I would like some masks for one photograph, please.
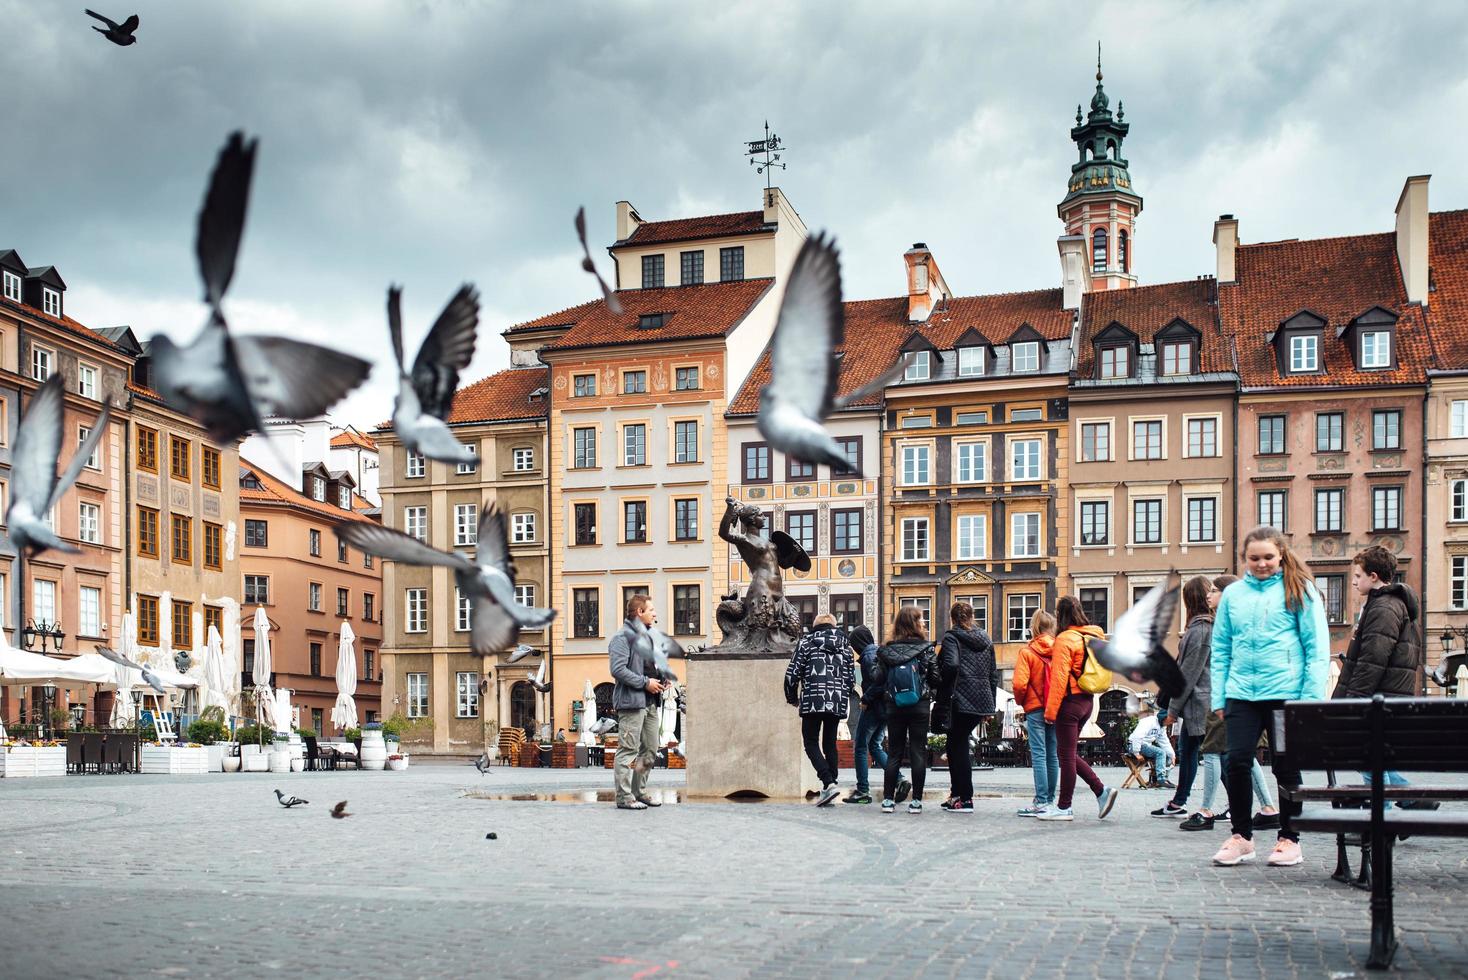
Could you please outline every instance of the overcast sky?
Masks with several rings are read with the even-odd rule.
[[[830,228],[843,245],[847,297],[892,296],[903,288],[901,252],[925,240],[960,295],[1057,286],[1056,213],[1076,153],[1068,138],[1077,103],[1091,99],[1097,39],[1103,42],[1107,95],[1123,102],[1133,132],[1123,148],[1144,207],[1134,240],[1135,269],[1146,283],[1212,273],[1211,221],[1222,211],[1238,214],[1244,242],[1389,230],[1404,177],[1430,172],[1433,210],[1468,207],[1468,5],[1453,3],[1127,3],[650,2],[370,2],[90,0],[114,19],[140,13],[139,43],[120,49],[93,32],[79,0],[0,0],[7,41],[0,63],[0,242],[32,265],[55,264],[68,282],[67,312],[87,324],[189,336],[203,319],[192,253],[193,223],[211,162],[231,128],[261,138],[250,218],[228,311],[237,330],[311,337],[378,356],[374,379],[333,413],[365,427],[388,417],[393,390],[382,302],[389,280],[404,284],[410,348],[460,281],[476,281],[484,302],[480,349],[466,382],[508,364],[504,326],[592,298],[595,285],[578,270],[571,216],[585,203],[596,256],[606,272],[617,199],[630,199],[647,220],[757,208],[762,181],[741,155],[767,118],[789,148],[779,181],[810,229]]]

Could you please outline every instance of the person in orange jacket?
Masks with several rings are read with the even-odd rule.
[[[1045,704],[1048,693],[1052,650],[1056,625],[1055,617],[1045,609],[1035,611],[1030,624],[1031,639],[1018,653],[1012,681],[1013,697],[1024,713],[1035,788],[1032,804],[1017,811],[1019,817],[1036,817],[1045,812],[1054,802],[1059,780],[1055,726],[1045,722]]]
[[[1072,802],[1076,779],[1078,774],[1097,797],[1099,818],[1105,819],[1118,797],[1116,790],[1106,787],[1092,769],[1078,754],[1079,733],[1093,711],[1093,696],[1081,690],[1077,682],[1085,663],[1085,643],[1090,637],[1102,638],[1105,634],[1087,619],[1077,598],[1065,595],[1058,601],[1056,613],[1057,636],[1052,649],[1049,684],[1044,711],[1045,721],[1054,725],[1059,766],[1059,789],[1055,804],[1037,818],[1046,821],[1073,821]]]

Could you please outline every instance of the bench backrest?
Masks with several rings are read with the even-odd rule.
[[[1468,771],[1468,700],[1433,698],[1385,698],[1377,694],[1374,698],[1288,702],[1283,712],[1283,738],[1274,747],[1300,769],[1371,770],[1379,757],[1385,768],[1424,771]]]

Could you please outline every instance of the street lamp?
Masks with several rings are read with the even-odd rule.
[[[1450,625],[1443,627],[1439,638],[1442,645],[1443,653],[1442,659],[1430,676],[1439,687],[1446,688],[1453,682],[1448,673],[1447,664],[1448,659],[1453,656],[1457,638],[1461,637],[1468,641],[1468,628],[1456,629]]]
[[[31,650],[39,640],[40,653],[45,653],[48,639],[53,643],[55,652],[61,652],[65,635],[59,621],[51,622],[43,620],[38,623],[31,619],[27,619],[25,627],[21,631],[21,644],[24,649]]]
[[[51,719],[51,712],[57,688],[51,684],[44,684],[42,688],[43,700],[42,719],[43,727],[37,730],[44,730],[50,736],[54,736],[54,726]]]

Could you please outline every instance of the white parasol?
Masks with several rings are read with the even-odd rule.
[[[356,637],[349,624],[343,620],[341,625],[338,658],[335,675],[339,693],[331,713],[331,720],[334,726],[343,731],[357,727],[358,717],[354,698],[357,682],[357,662],[353,646]]]
[[[660,729],[659,748],[677,741],[678,705],[678,687],[676,683],[669,683],[661,695],[662,701],[659,714]],[[844,725],[846,721],[842,719],[839,725]]]
[[[257,709],[257,717],[261,725],[269,725],[273,730],[277,730],[274,698],[270,689],[270,680],[272,672],[272,662],[269,637],[270,623],[263,606],[257,606],[254,616],[255,648],[252,678]]]
[[[582,702],[583,706],[579,721],[580,735],[579,744],[590,746],[596,744],[596,739],[592,729],[596,721],[596,702],[595,693],[592,681],[588,678],[585,682]]]
[[[1468,699],[1468,665],[1460,665],[1455,674],[1455,695],[1457,699]]]
[[[202,699],[202,707],[218,706],[228,715],[231,711],[230,685],[227,666],[224,659],[222,638],[216,626],[210,624],[207,630],[207,637],[203,661],[203,671],[206,690]]]

